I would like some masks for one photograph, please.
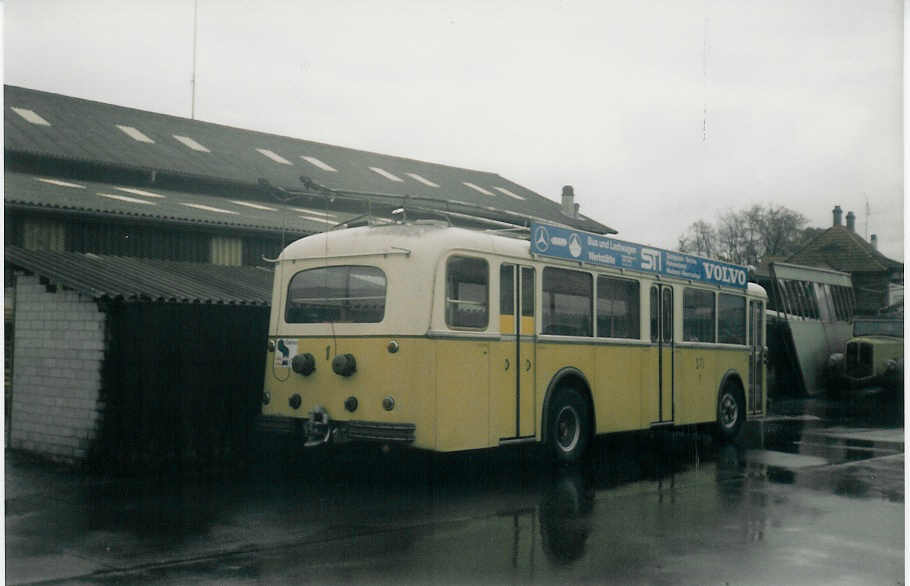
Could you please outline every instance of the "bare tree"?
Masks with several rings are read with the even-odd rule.
[[[679,239],[679,251],[714,257],[730,262],[746,265],[758,265],[765,256],[784,256],[794,253],[804,242],[804,229],[807,219],[800,213],[782,206],[753,205],[740,211],[730,210],[720,215],[715,228],[703,220],[695,221]]]
[[[698,220],[690,225],[686,233],[679,237],[679,251],[706,257],[715,257],[717,250],[717,233],[711,225],[702,220]]]

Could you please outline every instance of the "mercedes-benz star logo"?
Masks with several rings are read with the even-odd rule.
[[[548,232],[545,227],[541,226],[536,229],[534,240],[534,245],[537,250],[541,252],[546,252],[549,248],[550,244],[550,240]]]

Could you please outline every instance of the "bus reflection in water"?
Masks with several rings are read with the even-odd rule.
[[[352,441],[407,445],[446,453],[520,443],[544,442],[551,457],[565,463],[580,461],[596,434],[669,426],[714,423],[721,437],[734,438],[747,418],[764,414],[764,322],[766,295],[760,286],[745,283],[745,269],[704,260],[706,275],[725,280],[674,277],[660,271],[660,253],[680,262],[681,254],[642,248],[634,270],[557,257],[559,247],[583,260],[586,242],[609,248],[610,239],[575,232],[546,242],[453,227],[436,220],[340,229],[304,238],[285,248],[276,263],[261,417],[269,428],[301,433],[307,445]],[[531,226],[540,235],[567,231],[557,226]],[[637,245],[623,243],[624,261]],[[703,260],[688,256],[681,260],[698,264]],[[605,252],[589,257],[601,261]]]

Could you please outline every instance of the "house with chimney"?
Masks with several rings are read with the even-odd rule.
[[[837,204],[832,211],[833,217],[832,226],[815,237],[795,253],[787,258],[786,263],[831,269],[850,274],[854,291],[856,315],[874,315],[895,304],[899,299],[902,303],[903,274],[903,263],[884,256],[877,248],[877,237],[874,233],[868,242],[855,231],[855,214],[850,210],[846,215],[846,223],[842,223],[843,213],[841,207]]]

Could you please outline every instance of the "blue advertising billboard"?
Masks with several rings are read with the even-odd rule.
[[[619,240],[603,236],[540,223],[531,223],[531,252],[535,254],[607,267],[618,268],[663,275],[709,284],[742,289],[747,288],[748,270],[741,266]]]

